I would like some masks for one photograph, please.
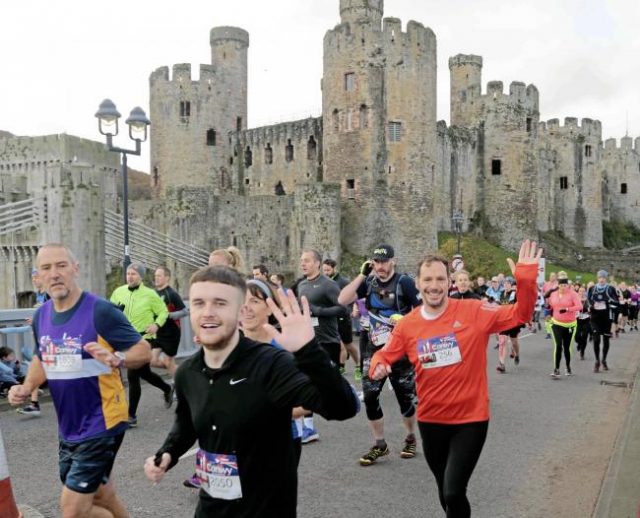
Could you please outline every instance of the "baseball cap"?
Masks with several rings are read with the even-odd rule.
[[[375,248],[373,252],[372,259],[379,261],[385,261],[390,259],[394,257],[394,249],[389,245],[385,244],[381,244]]]

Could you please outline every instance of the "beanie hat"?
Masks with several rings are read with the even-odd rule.
[[[140,263],[132,263],[128,266],[127,270],[132,269],[136,271],[140,276],[142,278],[143,278],[146,272],[146,270],[145,266]]]
[[[601,277],[607,278],[608,276],[608,272],[604,270],[600,270],[597,272],[597,276],[598,278]]]

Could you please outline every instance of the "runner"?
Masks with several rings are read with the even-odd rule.
[[[567,275],[564,271],[559,271],[557,275],[558,287],[550,290],[550,295],[547,300],[552,311],[552,333],[554,345],[554,370],[551,375],[552,379],[557,379],[560,374],[559,366],[564,351],[566,369],[565,376],[572,376],[571,363],[571,347],[576,334],[577,324],[577,313],[582,310],[583,304],[578,295],[569,285]]]
[[[244,273],[244,263],[240,251],[235,246],[231,246],[224,249],[219,249],[211,252],[209,258],[209,266],[222,265],[230,267],[241,273]]]
[[[269,272],[267,268],[264,264],[257,264],[252,267],[252,275],[254,279],[260,280],[264,282],[269,282]]]
[[[391,366],[407,353],[415,369],[419,399],[418,422],[427,462],[436,479],[441,504],[448,518],[468,517],[472,512],[466,494],[468,483],[482,450],[488,429],[489,415],[489,400],[487,379],[486,352],[490,334],[527,322],[535,305],[537,268],[542,251],[537,249],[535,242],[525,241],[521,248],[517,267],[508,259],[519,287],[517,304],[507,306],[499,306],[479,301],[449,299],[446,295],[449,284],[447,259],[438,256],[428,255],[420,262],[417,283],[424,303],[401,320],[395,328],[391,341],[372,357],[369,375],[373,379],[384,379],[391,371]]]
[[[519,336],[522,324],[509,329],[501,331],[498,335],[498,355],[499,363],[496,370],[501,373],[506,373],[506,364],[507,342],[509,338],[511,344],[511,353],[510,357],[514,359],[515,366],[518,366],[520,362],[519,349]],[[510,277],[506,277],[503,282],[504,290],[501,294],[500,305],[507,305],[515,304],[517,300],[516,295],[515,283],[514,279]]]
[[[629,312],[629,306],[631,294],[625,282],[620,282],[619,287],[620,296],[619,301],[620,315],[618,321],[619,325],[619,329],[621,333],[626,333],[626,326],[628,322]]]
[[[414,281],[407,274],[400,274],[395,271],[396,262],[393,248],[389,245],[380,245],[375,249],[371,260],[364,263],[358,276],[340,292],[339,302],[343,304],[348,304],[360,299],[364,299],[369,322],[369,332],[362,333],[361,352],[363,394],[367,417],[375,444],[358,460],[362,466],[369,466],[377,462],[378,458],[390,454],[384,433],[384,417],[380,402],[380,394],[386,380],[375,380],[369,377],[369,367],[373,354],[388,342],[389,337],[399,318],[407,314],[420,303],[419,295]],[[413,370],[408,358],[400,356],[393,365],[393,369],[389,378],[398,402],[407,434],[400,454],[402,458],[413,458],[416,453],[415,422],[416,396]]]
[[[300,267],[304,277],[297,285],[297,297],[300,302],[303,296],[308,300],[316,339],[320,346],[325,349],[338,371],[340,358],[340,337],[338,329],[338,318],[348,315],[346,307],[338,302],[338,296],[341,290],[336,283],[323,275],[321,270],[322,258],[320,253],[312,248],[301,252]],[[313,421],[313,415],[304,417],[302,443],[306,444],[318,440],[319,436]]]
[[[618,298],[615,288],[607,283],[608,273],[604,270],[597,271],[597,284],[589,290],[588,295],[591,317],[591,325],[593,333],[593,343],[595,358],[594,373],[598,373],[601,365],[604,370],[608,370],[607,357],[609,351],[613,316],[613,307],[616,307]],[[603,343],[602,354],[602,360],[600,354],[600,346],[601,338]]]
[[[121,312],[107,301],[82,290],[78,284],[79,266],[72,253],[64,244],[49,243],[38,250],[37,263],[40,278],[51,298],[36,311],[33,320],[34,336],[38,345],[23,385],[11,387],[8,398],[12,406],[21,405],[39,385],[47,379],[58,418],[60,479],[64,485],[60,501],[62,515],[66,517],[112,517],[124,518],[129,516],[122,502],[116,494],[113,482],[110,476],[114,461],[127,428],[127,402],[118,367],[136,367],[147,363],[151,357],[149,344],[136,332]]]
[[[181,338],[180,319],[189,314],[179,294],[169,285],[171,278],[171,272],[167,266],[161,266],[156,269],[154,276],[154,281],[156,292],[165,304],[169,315],[164,325],[161,326],[156,335],[156,339],[152,343],[152,358],[151,365],[154,367],[163,367],[170,373],[172,380],[175,376],[176,365],[175,360]]]
[[[167,308],[156,292],[143,284],[142,280],[146,271],[145,267],[139,263],[133,263],[128,266],[126,273],[127,284],[116,288],[110,298],[111,302],[124,312],[125,316],[136,330],[155,348],[154,341],[157,332],[164,324],[168,317]],[[150,363],[139,367],[127,369],[127,377],[129,384],[129,426],[133,428],[138,427],[137,411],[141,395],[141,387],[140,380],[143,379],[163,392],[164,403],[166,408],[170,408],[173,402],[173,386],[164,382],[160,376],[151,371]]]
[[[341,376],[324,351],[316,342],[307,299],[302,297],[302,313],[292,292],[286,298],[281,291],[279,297],[285,301],[281,312],[270,299],[269,307],[280,324],[281,332],[268,325],[269,337],[285,350],[252,341],[239,333],[239,319],[245,299],[246,284],[242,276],[228,267],[209,267],[198,270],[191,278],[190,297],[191,325],[203,348],[180,366],[176,375],[178,402],[173,428],[155,456],[146,459],[145,474],[156,484],[197,439],[200,449],[196,462],[201,478],[207,481],[200,492],[195,517],[268,517],[291,518],[296,516],[297,474],[291,430],[291,409],[300,406],[321,413],[325,418],[343,420],[355,415],[359,404],[350,386]]]
[[[584,360],[584,356],[588,341],[590,326],[589,302],[587,296],[587,292],[585,287],[581,286],[578,291],[579,298],[582,304],[582,308],[577,316],[577,328],[575,338],[578,352],[581,360]]]
[[[630,331],[633,330],[638,331],[638,318],[640,298],[640,293],[635,285],[631,285],[629,289],[630,293],[629,312],[629,319]]]
[[[455,281],[457,287],[457,291],[449,296],[452,298],[457,299],[469,299],[480,300],[481,296],[475,292],[470,289],[471,285],[469,274],[466,270],[459,270],[452,275]]]
[[[353,333],[351,317],[353,310],[353,305],[347,305],[348,315],[338,318],[338,330],[341,342],[340,368],[343,375],[347,356],[350,356],[355,365],[354,370],[354,380],[359,383],[362,379],[360,367],[360,356],[358,348],[353,342]],[[325,259],[322,266],[324,275],[338,284],[339,288],[341,289],[348,285],[350,281],[337,271],[337,263],[332,259]]]

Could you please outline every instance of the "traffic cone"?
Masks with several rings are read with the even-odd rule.
[[[0,429],[0,518],[22,518],[22,514],[18,509],[13,495],[9,473],[7,459],[1,432]]]

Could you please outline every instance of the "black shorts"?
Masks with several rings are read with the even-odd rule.
[[[612,322],[609,318],[591,318],[591,327],[594,334],[598,334],[602,335],[611,336],[611,332]]]
[[[70,442],[60,439],[59,444],[59,465],[60,479],[65,486],[74,492],[86,494],[95,493],[101,485],[108,482],[117,453],[122,443],[124,436],[124,432],[114,436],[90,439],[80,442]]]
[[[347,345],[353,343],[353,334],[351,318],[350,317],[338,318],[338,330],[341,342]]]
[[[503,335],[507,336],[511,338],[517,338],[519,335],[522,328],[522,326],[518,326],[504,331],[499,332],[499,335]]]
[[[171,357],[175,357],[177,353],[179,347],[180,341],[179,336],[177,340],[172,340],[165,337],[159,337],[148,341],[150,344],[152,349],[160,349],[166,356]]]
[[[625,317],[628,317],[629,313],[628,310],[628,306],[627,304],[623,304],[619,306],[620,314]]]

